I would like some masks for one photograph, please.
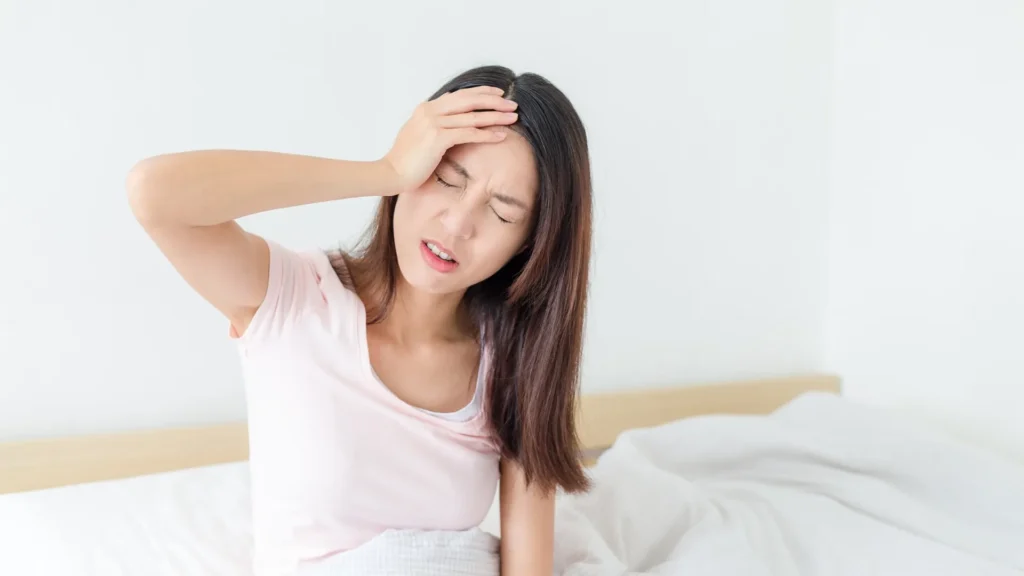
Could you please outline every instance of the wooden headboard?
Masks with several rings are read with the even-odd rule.
[[[219,425],[148,430],[121,433],[0,443],[0,494],[141,475],[246,460],[248,456],[246,422],[233,422]],[[781,378],[587,394],[581,398],[578,427],[588,459],[610,446],[623,430],[653,426],[682,418],[708,414],[766,414],[802,393],[812,391],[839,393],[841,380],[833,374],[812,374]]]

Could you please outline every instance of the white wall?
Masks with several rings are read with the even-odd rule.
[[[83,3],[66,1],[3,2],[0,15],[0,55],[5,89],[0,92],[0,252],[5,280],[0,285],[0,439],[215,421],[243,417],[243,391],[226,324],[179,280],[132,220],[124,200],[123,177],[136,159],[161,152],[208,147],[256,148],[351,158],[374,158],[384,153],[409,110],[451,75],[472,65],[495,62],[548,75],[573,98],[590,131],[597,203],[596,251],[584,378],[588,390],[818,370],[821,366],[825,267],[825,159],[830,14],[821,3],[804,0],[707,0],[673,8],[658,2],[640,10],[619,2],[517,2],[508,9],[476,2],[422,3],[225,1]],[[373,202],[353,201],[254,216],[244,224],[293,247],[331,246],[356,237],[369,217]]]
[[[857,398],[952,419],[964,433],[1024,453],[1024,260],[1024,5],[1018,0],[992,0],[964,2],[845,0],[838,3],[836,25],[834,111],[831,150],[831,221],[827,331],[828,366],[845,376],[847,394]]]

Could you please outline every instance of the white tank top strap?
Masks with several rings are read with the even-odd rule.
[[[433,416],[449,421],[458,422],[466,422],[477,416],[482,409],[485,395],[487,363],[486,362],[486,352],[482,344],[477,374],[476,383],[474,393],[470,402],[462,408],[454,412],[436,412],[420,408],[422,411]]]

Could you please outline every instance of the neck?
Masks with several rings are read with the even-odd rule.
[[[448,294],[430,294],[417,289],[400,279],[396,288],[396,296],[392,309],[382,323],[382,327],[398,342],[414,344],[429,341],[457,339],[466,335],[470,324],[461,305],[464,291]]]

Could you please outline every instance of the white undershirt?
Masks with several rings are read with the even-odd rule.
[[[477,380],[473,397],[467,405],[460,409],[454,412],[436,412],[421,408],[419,409],[426,413],[448,421],[461,422],[465,422],[470,420],[477,415],[482,408],[484,387],[485,389],[484,366],[481,358],[481,363],[478,369]]]

